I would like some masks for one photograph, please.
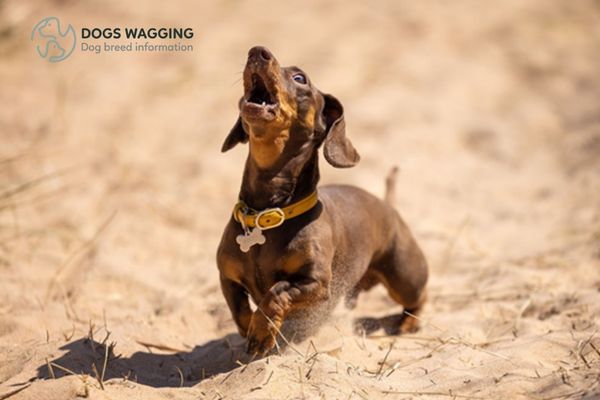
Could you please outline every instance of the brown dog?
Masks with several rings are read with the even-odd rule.
[[[256,46],[250,49],[244,73],[244,95],[239,103],[240,116],[223,144],[222,151],[227,151],[239,143],[249,142],[249,155],[246,162],[238,203],[222,237],[217,256],[222,290],[240,334],[248,339],[248,351],[254,354],[267,352],[275,346],[275,339],[284,321],[312,310],[329,310],[343,295],[347,295],[347,304],[354,304],[359,291],[369,289],[379,282],[385,285],[391,297],[408,311],[405,318],[398,320],[396,332],[409,332],[418,328],[417,320],[412,316],[419,312],[425,300],[425,286],[428,274],[426,260],[406,225],[391,205],[358,188],[350,186],[325,186],[316,191],[319,178],[318,149],[323,144],[325,158],[333,167],[343,168],[355,166],[360,157],[346,136],[343,107],[335,97],[322,93],[313,86],[304,72],[295,67],[282,68],[268,49]],[[250,307],[248,294],[258,306],[254,313]]]

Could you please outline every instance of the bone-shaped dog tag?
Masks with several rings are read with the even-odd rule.
[[[236,242],[240,245],[241,252],[248,252],[251,247],[256,244],[261,245],[265,243],[266,239],[264,235],[262,234],[262,230],[256,227],[248,233],[238,235],[236,238]]]

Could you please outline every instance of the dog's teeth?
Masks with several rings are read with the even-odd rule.
[[[262,103],[262,106],[265,106],[266,104],[266,103],[264,100]]]

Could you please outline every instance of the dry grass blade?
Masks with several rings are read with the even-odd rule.
[[[452,335],[449,339],[444,339],[438,338],[439,341],[443,343],[455,343],[460,344],[493,356],[504,359],[504,360],[511,361],[510,357],[485,349],[474,343],[469,342],[461,338],[456,335]],[[448,334],[448,330],[439,327],[430,322],[424,320],[416,315],[409,312],[405,310],[404,313],[422,322],[427,325],[431,326],[440,331]]]
[[[104,345],[105,349],[104,359],[103,366],[100,379],[103,383],[105,376],[105,374],[107,366],[109,354],[109,345],[106,344]]]
[[[180,384],[179,387],[183,387],[184,383],[184,377],[182,372],[180,368],[176,366],[175,367],[179,375],[180,380]]]
[[[600,351],[591,341],[589,344],[592,348],[598,355],[599,357],[600,355]]]
[[[318,354],[319,352],[316,347],[313,341],[314,340],[310,340],[306,351],[305,356],[304,356],[307,362],[315,356],[315,354]],[[314,353],[309,358],[308,356],[309,352],[312,347]]]
[[[5,393],[0,394],[0,400],[4,400],[9,398],[15,395],[28,388],[33,383],[29,383],[24,386]]]
[[[92,363],[92,369],[99,384],[102,390],[104,390],[104,387],[103,382],[95,364],[96,363]]]
[[[385,355],[382,361],[381,362],[379,369],[376,375],[380,378],[379,379],[381,378],[381,374],[384,366],[387,360],[387,359],[393,348],[393,342],[391,342],[389,346],[388,350]]]
[[[187,351],[183,349],[177,348],[167,345],[153,343],[139,340],[136,340],[136,344],[137,343],[149,349],[152,348],[163,351],[178,352],[185,352]]]
[[[72,329],[70,333],[64,332],[63,331],[63,336],[66,342],[70,341],[73,337],[75,333],[76,329],[74,324],[73,323]]]
[[[10,189],[0,192],[0,201],[8,199],[14,196],[46,181],[66,174],[67,173],[79,167],[70,167],[64,169],[40,176],[29,181],[24,182]],[[8,206],[5,204],[0,204],[0,210]]]
[[[233,374],[234,370],[233,370],[229,372],[223,379],[220,383],[222,384]]]
[[[7,157],[0,159],[0,165],[12,163],[19,160],[23,158],[29,154],[28,152],[24,152],[19,154]]]
[[[469,395],[465,395],[454,393],[451,391],[447,393],[445,392],[423,391],[402,391],[386,390],[381,392],[385,393],[383,394],[388,394],[407,395],[420,397],[423,396],[435,396],[455,398],[470,399],[486,399],[483,397],[473,396]]]
[[[77,376],[78,374],[67,368],[59,365],[53,362],[50,362],[49,365],[53,367],[57,368],[70,375],[72,375]]]
[[[595,347],[592,342],[593,338],[594,338],[598,331],[598,329],[596,329],[587,339],[580,344],[579,349],[580,354],[582,350],[589,344],[592,348],[596,350]]]
[[[89,324],[89,329],[87,339],[89,342],[91,349],[95,356],[96,354],[97,356],[94,343],[95,343],[94,338],[94,325],[92,321],[90,319]]]
[[[306,379],[310,379],[313,368],[315,365],[317,361],[317,358],[315,357],[312,362],[309,368],[309,369],[305,375]]]
[[[268,385],[268,384],[270,381],[274,373],[274,371],[271,371],[267,379],[263,385],[264,386]]]
[[[441,348],[447,344],[448,343],[440,343],[430,351],[426,354],[420,357],[415,358],[402,364],[398,363],[395,364],[391,369],[387,376],[391,375],[394,371],[400,368],[404,368],[408,366],[429,358],[436,352]]]
[[[55,286],[59,283],[61,274],[77,257],[90,251],[101,235],[111,223],[118,212],[115,210],[108,216],[98,228],[90,239],[86,241],[72,252],[69,255],[59,267],[49,283],[46,293],[46,301],[49,300]]]
[[[257,354],[253,354],[247,364],[243,364],[243,367],[240,372],[243,373],[247,369],[248,365],[254,361],[257,356]]]
[[[56,376],[52,367],[52,366],[47,358],[45,359],[47,367],[49,373],[52,378],[52,379],[56,379]]]

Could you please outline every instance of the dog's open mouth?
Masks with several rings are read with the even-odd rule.
[[[251,82],[250,89],[245,98],[243,110],[247,117],[270,120],[274,118],[278,104],[276,96],[271,92],[262,76],[254,72],[251,76]]]
[[[275,103],[262,77],[257,74],[252,74],[252,89],[248,98],[248,102],[262,105],[262,106],[269,105],[274,105]]]

